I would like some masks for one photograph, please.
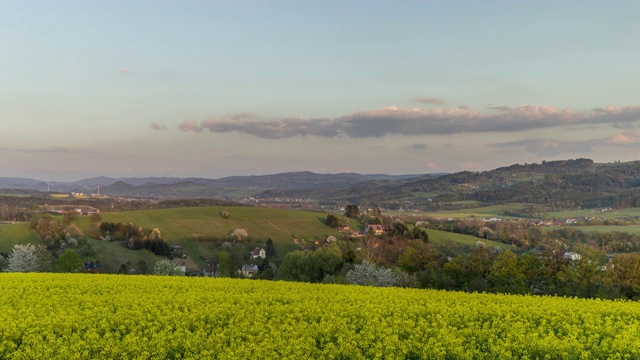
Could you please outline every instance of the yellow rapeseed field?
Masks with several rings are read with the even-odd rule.
[[[567,359],[640,358],[640,305],[636,303],[544,297],[473,294],[438,291],[203,278],[74,274],[8,274],[0,274],[0,358],[33,359],[305,359]]]

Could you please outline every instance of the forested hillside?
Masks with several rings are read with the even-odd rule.
[[[359,183],[345,190],[324,191],[273,192],[263,195],[268,196],[314,197],[329,203],[349,202],[353,203],[374,204],[394,209],[407,204],[414,207],[425,209],[437,209],[455,202],[474,201],[484,205],[511,203],[527,203],[570,208],[577,207],[616,207],[620,208],[640,206],[640,163],[636,161],[624,163],[597,164],[587,158],[573,160],[550,161],[539,164],[517,164],[488,171],[478,172],[465,171],[436,177],[430,176],[398,181],[383,181]]]

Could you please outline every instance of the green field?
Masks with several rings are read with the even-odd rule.
[[[339,235],[337,231],[325,225],[324,221],[326,214],[320,213],[252,207],[195,207],[185,208],[105,213],[102,214],[102,221],[132,223],[145,228],[158,228],[166,241],[171,245],[181,245],[185,251],[197,261],[198,256],[212,251],[213,244],[193,241],[195,236],[215,236],[219,238],[225,238],[236,229],[245,229],[256,242],[252,243],[243,243],[247,251],[256,246],[264,246],[264,242],[269,238],[273,239],[278,254],[283,254],[301,248],[294,243],[294,238],[307,241],[324,240],[330,235]],[[87,216],[76,218],[75,222],[83,232],[87,233],[90,221]],[[219,215],[223,211],[229,211],[231,219],[224,219]]]
[[[503,205],[496,205],[477,208],[466,209],[450,211],[432,212],[421,213],[421,215],[442,218],[456,218],[479,217],[479,218],[488,217],[513,218],[509,216],[505,216],[504,212],[508,210],[518,210],[530,204],[505,204]]]
[[[0,197],[17,197],[24,198],[32,196],[30,195],[32,194],[24,193],[26,194],[16,193],[1,193],[0,191]]]
[[[592,217],[608,219],[619,218],[640,217],[640,208],[628,208],[620,210],[610,210],[604,211],[600,208],[596,209],[572,210],[554,212],[550,212],[546,214],[551,218],[586,217]]]
[[[481,241],[490,247],[505,249],[510,249],[511,245],[480,238],[473,236],[442,231],[438,230],[428,229],[429,239],[430,243],[437,247],[441,247],[450,248],[455,254],[464,254],[468,253],[468,248],[474,246],[479,241]]]
[[[616,232],[627,233],[631,234],[640,235],[640,225],[620,226],[611,225],[613,226],[598,225],[600,226],[570,226],[583,232],[594,232],[603,233]],[[564,226],[559,227],[552,227],[555,228],[563,228]]]
[[[10,253],[15,244],[24,244],[28,243],[37,244],[41,242],[39,238],[30,228],[28,223],[18,223],[16,224],[0,224],[0,252],[5,253]]]
[[[381,359],[640,359],[640,304],[634,302],[450,292],[429,290],[386,288],[207,278],[81,274],[9,274],[0,274],[0,295],[2,331],[0,335],[0,359]]]

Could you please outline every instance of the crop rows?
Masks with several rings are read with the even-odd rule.
[[[637,303],[545,297],[472,294],[437,291],[222,279],[70,274],[1,274],[0,279],[0,358],[33,359],[152,359],[214,358],[227,359],[257,358],[276,359],[290,358],[365,359],[380,358],[427,359],[534,359],[538,358],[561,359],[640,358],[640,307]]]

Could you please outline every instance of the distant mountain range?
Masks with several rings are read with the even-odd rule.
[[[394,181],[420,177],[420,175],[400,175],[343,173],[335,174],[319,174],[311,172],[291,172],[271,175],[247,176],[235,176],[218,179],[162,177],[128,178],[95,177],[73,182],[60,182],[54,181],[48,182],[36,179],[0,177],[0,189],[45,191],[68,193],[74,192],[89,194],[98,193],[109,196],[158,197],[202,197],[232,199],[238,199],[258,194],[268,190],[285,191],[324,189],[336,190],[348,188],[362,182],[377,181]]]
[[[363,204],[391,209],[395,208],[433,210],[475,207],[494,204],[517,203],[533,205],[523,211],[536,211],[540,205],[553,209],[561,208],[640,207],[640,162],[597,164],[589,159],[571,159],[528,164],[517,164],[488,171],[476,172],[464,171],[451,174],[400,175],[342,173],[338,174],[320,174],[309,172],[294,172],[257,176],[235,176],[218,179],[157,177],[139,178],[119,178],[97,177],[74,182],[47,182],[33,179],[13,178],[0,178],[0,189],[17,189],[21,191],[63,192],[98,193],[114,197],[191,198],[209,198],[235,201],[252,197],[267,203],[313,202],[325,205]]]
[[[517,164],[488,171],[476,172],[465,171],[438,176],[426,175],[418,177],[388,181],[371,181],[357,183],[347,188],[327,190],[271,190],[260,195],[263,200],[282,198],[302,198],[317,199],[326,204],[340,204],[349,203],[392,208],[428,209],[432,210],[466,208],[511,203],[517,203],[544,206],[552,209],[613,207],[617,208],[640,207],[640,162],[636,161],[621,163],[595,163],[589,159],[571,159],[529,164]]]

